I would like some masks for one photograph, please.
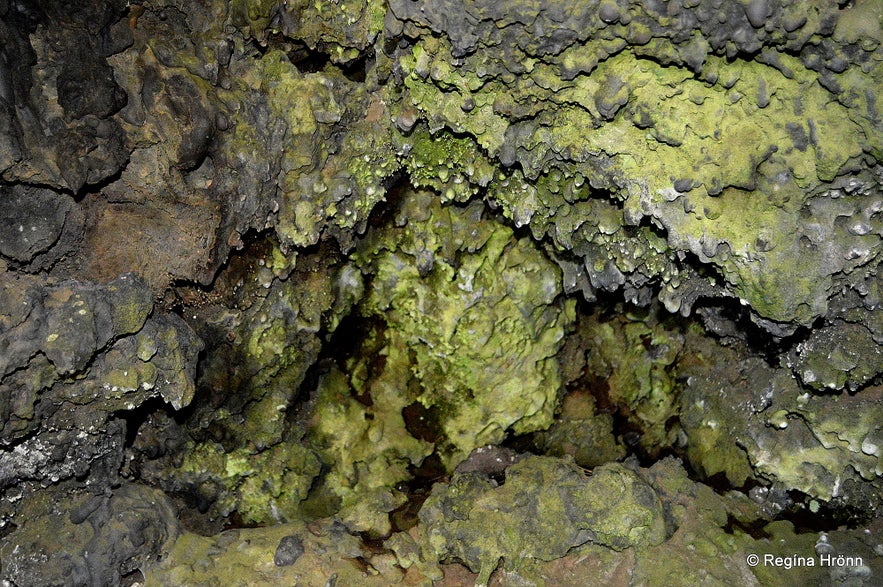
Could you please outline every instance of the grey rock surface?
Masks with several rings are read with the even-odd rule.
[[[0,0],[0,546],[3,580],[20,585],[118,585],[135,580],[180,532],[175,516],[210,534],[228,526],[297,522],[297,538],[266,534],[268,578],[296,574],[322,556],[372,560],[382,579],[451,581],[431,558],[458,559],[487,581],[499,560],[522,548],[551,568],[574,548],[588,548],[609,566],[636,551],[630,576],[651,582],[675,577],[644,565],[660,553],[681,562],[696,539],[726,563],[708,581],[775,582],[739,562],[737,543],[718,540],[728,516],[749,528],[778,517],[768,535],[805,545],[786,519],[870,525],[882,512],[883,197],[883,20],[880,1],[701,0],[560,2],[429,0],[96,1]],[[667,462],[642,473],[614,462],[632,454],[653,461],[671,452],[686,460],[697,479],[755,491],[759,507],[718,504]],[[399,551],[361,557],[359,531],[377,539],[393,532]],[[339,555],[300,532],[315,519],[347,545]],[[696,529],[675,509],[707,504]],[[516,518],[547,541],[522,542]],[[871,567],[835,579],[875,582]],[[596,470],[587,480],[562,454]],[[228,536],[217,560],[236,560]],[[624,496],[599,501],[592,486]],[[486,542],[487,523],[507,531]],[[188,536],[178,548],[211,544]],[[553,536],[544,519],[568,530]],[[515,462],[528,449],[546,454]]]

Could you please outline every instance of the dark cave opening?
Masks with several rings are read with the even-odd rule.
[[[336,69],[349,81],[357,83],[364,83],[370,71],[374,64],[375,56],[374,50],[370,48],[365,50],[356,58],[343,63],[335,63],[332,59],[330,52],[321,45],[314,48],[304,41],[299,39],[294,39],[279,32],[268,35],[266,45],[259,44],[253,41],[254,46],[262,55],[271,47],[278,48],[284,51],[288,59],[301,73],[308,74],[319,73],[329,67]]]
[[[331,62],[329,54],[312,49],[305,43],[301,41],[290,43],[292,46],[286,53],[290,62],[294,65],[303,73],[316,73],[321,71]]]
[[[437,453],[435,452],[423,460],[419,466],[408,466],[411,477],[408,481],[398,484],[396,489],[407,495],[405,503],[389,513],[389,517],[393,532],[407,531],[418,524],[418,514],[420,510],[435,484],[447,480],[449,475]]]
[[[113,413],[114,418],[122,420],[125,424],[126,432],[123,445],[125,449],[131,449],[134,445],[143,424],[149,420],[154,413],[162,412],[171,417],[180,417],[179,413],[160,397],[154,397],[134,408],[129,410],[121,410]],[[155,445],[150,445],[145,455],[148,458],[155,458],[162,455],[162,447]]]

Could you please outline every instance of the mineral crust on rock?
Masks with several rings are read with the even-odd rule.
[[[432,584],[580,585],[588,575],[606,584],[879,584],[883,501],[883,317],[880,266],[883,249],[883,3],[879,0],[626,1],[353,0],[105,1],[0,0],[0,579],[9,585]],[[817,565],[749,566],[751,555],[812,557]],[[844,564],[818,565],[829,554]]]

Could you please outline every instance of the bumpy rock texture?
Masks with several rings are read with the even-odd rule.
[[[462,2],[458,0],[235,0],[231,2],[0,0],[0,579],[15,585],[321,584],[581,584],[588,574],[607,584],[879,584],[883,503],[883,292],[879,273],[883,243],[883,3],[773,0]],[[813,568],[749,567],[748,553],[817,557]],[[827,568],[817,564],[826,554],[861,558]]]
[[[429,543],[440,558],[455,557],[479,573],[478,583],[486,583],[501,557],[512,558],[512,553],[546,562],[563,557],[573,548],[589,542],[603,545],[618,551],[631,547],[661,544],[666,536],[661,503],[651,488],[633,472],[618,464],[603,465],[588,478],[575,465],[549,457],[529,457],[509,467],[506,472],[506,484],[500,487],[485,475],[469,473],[455,475],[449,484],[437,484],[421,510],[420,519]]]

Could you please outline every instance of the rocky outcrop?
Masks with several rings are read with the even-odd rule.
[[[152,295],[144,281],[129,273],[103,286],[75,281],[53,282],[44,278],[3,272],[3,332],[0,336],[3,395],[3,453],[0,457],[0,482],[5,488],[28,480],[53,483],[74,477],[86,478],[91,468],[97,468],[99,485],[113,481],[121,464],[125,427],[120,415],[158,396],[180,410],[193,398],[196,357],[203,345],[179,316],[158,314],[151,317]]]

